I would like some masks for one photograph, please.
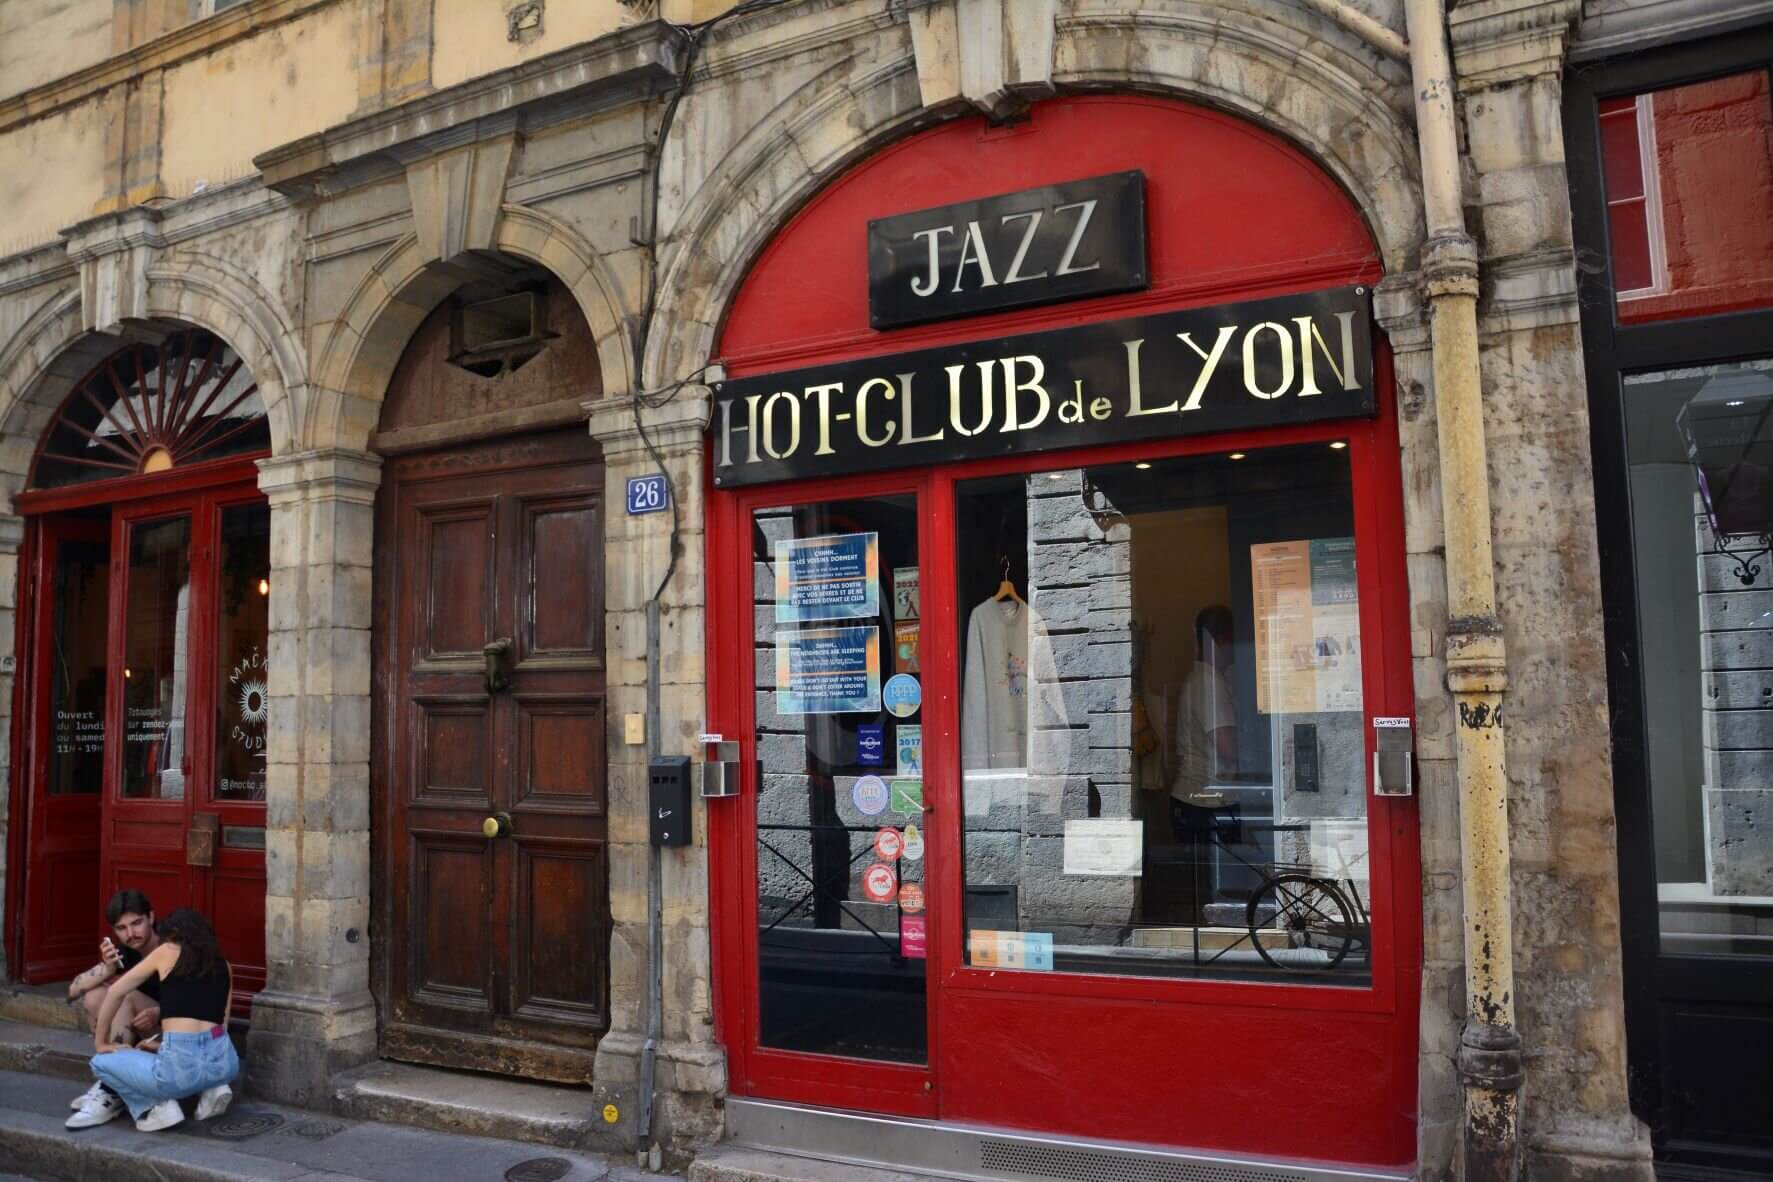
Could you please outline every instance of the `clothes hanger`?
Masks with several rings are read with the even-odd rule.
[[[1001,602],[1007,598],[1020,605],[1025,605],[1025,602],[1017,592],[1010,578],[1009,563],[1008,557],[1004,556],[1002,560],[1003,570],[1003,578],[999,587],[992,598],[991,602]]]

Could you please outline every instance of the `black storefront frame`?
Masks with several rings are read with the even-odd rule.
[[[1629,1088],[1632,1111],[1650,1126],[1658,1160],[1666,1166],[1694,1168],[1703,1177],[1710,1169],[1773,1170],[1773,1154],[1670,1134],[1668,1056],[1661,1009],[1670,991],[1723,1004],[1763,1005],[1773,1021],[1773,965],[1740,957],[1661,956],[1646,710],[1642,688],[1636,576],[1622,386],[1626,373],[1773,357],[1773,309],[1725,313],[1623,326],[1617,319],[1600,146],[1599,102],[1759,69],[1773,72],[1773,26],[1572,67],[1566,81],[1563,118],[1571,193],[1583,354],[1587,379],[1611,727]]]

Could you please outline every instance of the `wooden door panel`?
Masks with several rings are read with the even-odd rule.
[[[466,841],[454,835],[414,834],[411,924],[420,937],[411,942],[413,1000],[491,1015],[491,938],[486,887],[493,874],[491,845],[484,840]]]
[[[524,611],[522,656],[529,657],[573,658],[600,663],[602,614],[602,565],[602,522],[599,496],[583,495],[574,497],[523,500],[520,569],[524,574],[520,607]]]
[[[410,728],[414,762],[409,784],[412,803],[492,811],[491,787],[494,778],[490,701],[483,695],[414,697]]]
[[[27,981],[53,980],[76,973],[95,963],[102,917],[100,857],[96,842],[91,849],[44,853],[33,851],[30,869],[31,884],[27,893],[30,905],[27,929],[35,938],[30,942],[25,976]]]
[[[494,507],[490,500],[481,503],[423,509],[419,512],[420,568],[423,572],[423,606],[415,642],[422,661],[465,657],[479,663],[489,636],[494,606],[492,596],[496,574],[493,562],[495,546]]]
[[[605,837],[605,713],[602,647],[602,472],[593,443],[577,431],[394,461],[384,483],[378,529],[377,708],[396,725],[378,729],[385,882],[407,884],[386,898],[385,977],[384,1053],[399,1057],[562,1080],[588,1079],[595,1043],[607,1025],[608,913]],[[488,691],[484,646],[511,637],[502,686]],[[508,813],[510,832],[489,840],[480,831],[484,819]]]
[[[605,705],[602,697],[579,698],[561,695],[512,695],[518,715],[518,775],[512,802],[513,809],[543,808],[600,817],[605,813]]]
[[[600,1031],[607,1021],[606,927],[599,917],[607,913],[607,862],[603,842],[553,843],[520,840],[516,846],[518,884],[516,949],[521,950],[513,980],[513,1015],[579,1029],[587,1035]]]

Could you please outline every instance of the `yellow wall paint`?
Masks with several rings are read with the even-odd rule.
[[[111,54],[114,0],[0,0],[0,98],[9,97],[102,61]]]
[[[54,240],[58,231],[92,215],[102,194],[105,133],[100,107],[95,103],[37,120],[0,137],[0,257],[20,249]]]
[[[633,15],[616,0],[556,0],[545,7],[542,35],[524,45],[507,40],[507,11],[513,6],[505,0],[440,0],[434,11],[433,85],[440,89],[588,41],[634,23]]]
[[[175,198],[190,194],[195,183],[206,180],[211,187],[253,172],[252,158],[265,150],[320,131],[347,118],[356,109],[358,93],[356,63],[359,56],[358,6],[338,5],[317,10],[299,20],[270,29],[253,38],[228,44],[205,56],[167,71],[162,166],[167,192]]]

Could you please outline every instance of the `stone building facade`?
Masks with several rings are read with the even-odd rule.
[[[552,277],[582,316],[596,360],[573,423],[595,438],[602,465],[601,623],[609,996],[589,1081],[595,1107],[618,1106],[608,1143],[629,1145],[649,1051],[649,976],[658,939],[657,1139],[683,1150],[719,1139],[729,1083],[716,1009],[707,808],[696,798],[693,844],[656,851],[648,842],[648,754],[705,756],[711,583],[704,506],[713,363],[723,322],[753,260],[811,198],[859,161],[944,120],[1071,94],[1130,93],[1210,106],[1297,146],[1334,179],[1364,216],[1383,275],[1372,304],[1392,355],[1410,605],[1422,914],[1415,1174],[1428,1180],[1458,1176],[1465,945],[1436,406],[1422,268],[1427,244],[1410,68],[1313,3],[1260,0],[891,0],[434,5],[413,0],[251,0],[191,22],[183,4],[24,2],[0,18],[0,641],[23,667],[29,515],[16,509],[51,419],[94,366],[128,342],[198,327],[228,343],[257,383],[271,439],[255,478],[271,512],[262,988],[251,1001],[248,1074],[259,1094],[322,1107],[333,1074],[381,1054],[388,966],[386,855],[376,725],[387,725],[374,632],[378,494],[392,456],[559,428],[562,418],[513,409],[435,423],[432,436],[389,439],[383,402],[418,326],[464,289]],[[1561,96],[1572,53],[1615,53],[1768,17],[1760,0],[1481,0],[1447,11],[1461,123],[1464,206],[1480,254],[1480,339],[1498,612],[1508,655],[1507,752],[1522,1153],[1534,1178],[1650,1178],[1651,1142],[1628,1100],[1609,719],[1591,454]],[[22,975],[28,776],[13,765],[6,826],[7,973]],[[629,479],[664,469],[675,494],[670,513],[624,515]],[[1032,882],[1055,876],[1029,814],[1014,859]],[[1123,725],[1115,710],[1069,719],[1066,740],[1094,757],[1097,728]],[[1352,0],[1347,9],[1401,38],[1401,0]],[[15,713],[10,758],[29,745]],[[1062,816],[1074,787],[1054,773]],[[8,659],[0,685],[21,704]]]

